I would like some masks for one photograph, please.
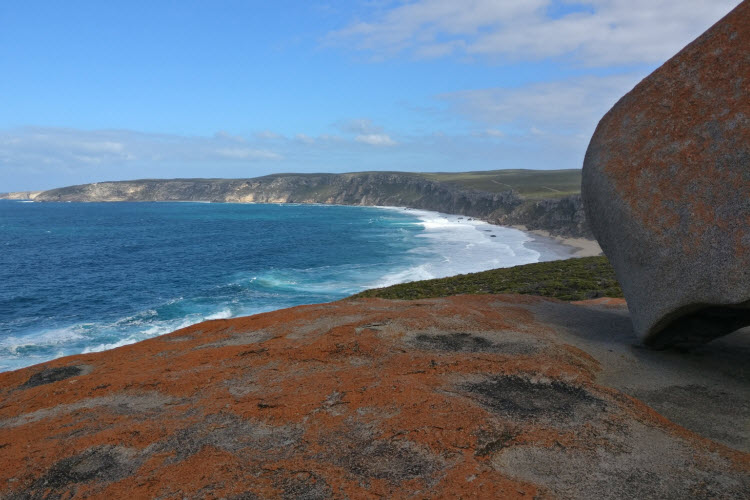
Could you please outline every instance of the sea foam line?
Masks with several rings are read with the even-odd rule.
[[[426,242],[411,252],[415,258],[412,266],[386,274],[370,287],[383,287],[405,282],[438,278],[487,270],[502,267],[538,262],[541,256],[540,252],[526,247],[525,243],[532,241],[531,237],[519,230],[495,225],[472,217],[399,207],[381,206],[376,208],[405,212],[418,218],[424,232],[416,236]]]

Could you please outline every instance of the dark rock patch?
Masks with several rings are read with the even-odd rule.
[[[85,366],[65,366],[63,367],[47,368],[31,376],[20,388],[25,389],[48,384],[60,381],[83,374],[85,370]]]
[[[162,451],[173,451],[176,455],[171,459],[175,462],[181,461],[199,452],[206,446],[210,446],[233,453],[240,453],[246,455],[258,455],[266,459],[282,459],[290,455],[301,438],[302,430],[292,426],[281,426],[277,427],[257,422],[245,420],[234,415],[223,414],[209,416],[200,422],[178,431],[157,447]]]
[[[284,492],[282,498],[286,500],[324,500],[332,497],[332,490],[323,478],[309,471],[297,471],[288,476],[282,478],[275,481],[275,486],[281,489]]]
[[[321,444],[326,447],[333,445],[336,451],[333,456],[319,457],[347,470],[367,482],[372,479],[382,479],[394,484],[413,479],[420,479],[430,484],[434,479],[435,473],[444,467],[442,460],[412,441],[397,438],[383,439],[377,430],[366,424],[350,421],[344,427],[338,429],[322,440]]]
[[[115,446],[102,446],[91,448],[77,455],[61,460],[55,464],[31,486],[31,491],[43,491],[48,488],[62,489],[72,485],[95,481],[101,483],[106,483],[120,480],[133,474],[141,462],[137,455],[129,450]]]
[[[415,337],[415,342],[418,347],[427,349],[462,352],[475,352],[488,351],[493,347],[493,343],[484,338],[461,332],[457,332],[444,335],[436,335],[420,334]]]
[[[353,473],[366,478],[384,479],[394,483],[417,478],[429,478],[437,469],[437,464],[427,456],[424,452],[408,441],[390,440],[376,440],[351,449],[337,463]]]
[[[496,376],[480,382],[465,384],[462,388],[480,401],[481,404],[491,411],[511,419],[528,420],[537,420],[541,419],[556,421],[565,420],[569,421],[587,417],[605,408],[605,403],[582,388],[555,380],[548,382],[534,382],[520,376]]]
[[[527,343],[519,342],[493,342],[483,337],[463,332],[454,332],[447,334],[419,334],[414,337],[413,344],[417,347],[424,350],[432,350],[452,352],[495,352],[522,355],[533,354],[537,349],[533,346]]]

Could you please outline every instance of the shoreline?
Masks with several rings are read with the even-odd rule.
[[[333,206],[353,206],[431,212],[442,215],[468,218],[484,222],[493,226],[515,229],[523,232],[531,238],[528,248],[538,252],[543,250],[549,253],[551,247],[560,245],[569,248],[568,258],[590,257],[603,255],[603,251],[597,241],[593,239],[576,237],[569,237],[554,235],[545,230],[530,230],[524,225],[519,224],[513,225],[506,225],[498,224],[481,216],[475,217],[462,214],[456,214],[405,206],[357,205],[351,204],[290,202],[271,202],[270,205],[310,205]],[[156,203],[205,203],[246,204],[263,204],[254,202],[239,202],[235,201],[229,202],[201,201],[191,200],[171,200],[167,201],[152,201]],[[24,199],[16,198],[1,198],[11,201],[37,202],[32,198]],[[144,201],[109,201],[103,203],[144,203]],[[558,253],[556,256],[562,260],[565,256]],[[557,259],[542,259],[541,255],[539,261]],[[90,203],[81,200],[79,203]]]
[[[498,224],[484,218],[409,207],[369,205],[338,205],[342,206],[369,206],[374,208],[430,214],[448,219],[462,219],[468,222],[475,221],[493,227],[516,230],[521,232],[530,239],[521,244],[527,249],[539,253],[538,262],[542,262],[572,258],[586,257],[603,255],[601,249],[596,241],[585,238],[578,238],[555,236],[544,230],[528,230],[524,225],[506,225]]]
[[[545,230],[530,230],[522,225],[514,225],[501,227],[509,227],[520,230],[529,235],[536,240],[545,241],[553,241],[556,243],[570,248],[570,257],[572,258],[602,256],[603,252],[600,246],[596,240],[585,238],[566,237],[553,235]]]

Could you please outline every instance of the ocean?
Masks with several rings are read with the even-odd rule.
[[[409,281],[441,277],[564,257],[569,250],[553,243],[542,245],[521,231],[491,225],[464,217],[401,208],[310,205],[179,203],[37,203],[0,200],[0,372],[15,369],[71,354],[101,351],[160,335],[201,321],[259,313],[297,305],[338,300],[365,289]]]

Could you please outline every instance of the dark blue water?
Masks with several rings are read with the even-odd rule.
[[[105,349],[155,336],[207,319],[224,318],[272,310],[295,305],[335,300],[374,286],[539,260],[539,253],[524,247],[524,233],[425,212],[338,206],[177,203],[28,203],[0,200],[0,370],[14,369],[64,355]],[[509,231],[498,238],[489,239],[492,231]]]

